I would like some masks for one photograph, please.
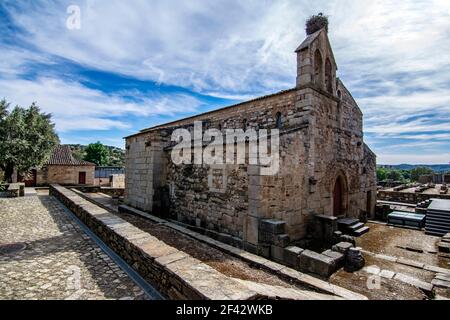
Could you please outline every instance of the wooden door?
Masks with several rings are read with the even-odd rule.
[[[26,178],[25,179],[22,175],[18,174],[18,178],[17,181],[23,183],[25,183],[25,187],[36,187],[37,179],[37,170],[33,169],[29,172],[29,176]]]
[[[79,172],[78,184],[83,185],[87,184],[86,183],[86,172]]]

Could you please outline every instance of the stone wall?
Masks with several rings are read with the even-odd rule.
[[[110,176],[111,180],[110,187],[113,188],[125,188],[125,175],[123,174],[114,174]]]
[[[94,181],[94,185],[97,186],[110,186],[110,179],[108,178],[95,178]]]
[[[77,185],[79,182],[79,172],[86,172],[86,185],[94,185],[95,166],[77,166],[49,165],[37,171],[37,185],[39,186],[52,184],[71,185]]]
[[[431,199],[450,199],[450,195],[427,194],[419,193],[396,192],[394,191],[378,191],[377,199],[379,200],[395,202],[415,204]]]

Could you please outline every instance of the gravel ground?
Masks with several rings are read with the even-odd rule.
[[[28,196],[23,198],[5,199],[0,199],[0,299],[16,300],[31,299],[47,299],[54,300],[67,299],[71,300],[100,299],[147,299],[145,294],[79,227],[64,211],[64,207],[54,198],[47,196]],[[17,252],[5,253],[5,245],[25,243],[25,249]]]

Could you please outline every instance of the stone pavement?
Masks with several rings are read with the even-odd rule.
[[[80,228],[64,211],[64,207],[54,198],[47,196],[33,196],[11,199],[0,199],[0,299],[50,299],[54,300],[65,299],[76,300],[83,299],[148,299],[143,290],[134,283]],[[25,250],[13,253],[5,253],[5,244],[26,243]]]

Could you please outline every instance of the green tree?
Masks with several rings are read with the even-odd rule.
[[[414,181],[418,181],[420,176],[424,175],[433,174],[434,172],[433,170],[427,167],[418,167],[411,170],[411,180]]]
[[[409,170],[401,170],[401,173],[403,177],[403,180],[410,180],[411,178],[411,174]]]
[[[8,112],[10,105],[6,100],[0,100],[0,167],[4,172],[5,181],[12,182],[12,175],[15,168],[21,174],[25,176],[32,167],[41,167],[49,158],[55,146],[59,143],[59,139],[55,131],[54,124],[52,123],[50,114],[41,113],[40,108],[34,103],[27,109],[17,106]]]
[[[403,177],[400,171],[398,170],[390,170],[388,174],[388,179],[390,179],[394,181],[402,181],[403,179]]]
[[[376,173],[377,175],[377,179],[380,183],[380,181],[383,181],[387,179],[388,170],[384,168],[380,168],[382,167],[378,168],[377,167]]]
[[[103,166],[108,165],[109,161],[110,153],[108,148],[100,142],[96,142],[88,145],[85,150],[86,156],[85,154],[84,160],[95,163],[98,166]]]

